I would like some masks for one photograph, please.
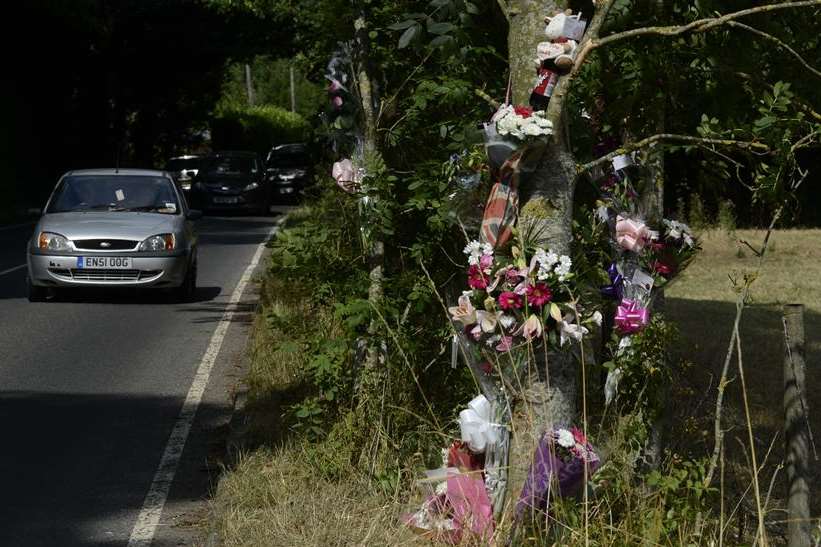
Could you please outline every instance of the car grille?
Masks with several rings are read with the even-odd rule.
[[[139,242],[138,241],[118,239],[86,239],[82,240],[74,240],[73,243],[77,249],[90,250],[130,250],[136,248]]]
[[[162,274],[162,270],[139,270],[133,269],[127,270],[105,269],[62,269],[50,268],[49,271],[55,275],[69,280],[88,281],[109,281],[113,282],[122,281],[146,281],[157,277]]]

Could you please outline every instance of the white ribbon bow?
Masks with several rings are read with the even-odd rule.
[[[459,421],[462,441],[466,443],[471,451],[475,453],[483,453],[488,446],[499,442],[498,426],[491,422],[491,405],[484,395],[479,395],[469,402],[468,408],[460,412]]]

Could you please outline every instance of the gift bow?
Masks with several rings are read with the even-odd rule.
[[[615,228],[617,241],[620,246],[627,250],[637,252],[641,252],[652,236],[651,230],[642,222],[618,215]]]
[[[628,334],[637,332],[643,328],[649,321],[649,310],[636,301],[624,298],[621,302],[617,309],[615,320],[615,325],[617,329],[623,333]]]
[[[602,295],[619,300],[623,297],[623,277],[619,272],[616,263],[614,262],[608,267],[607,272],[612,284],[605,286],[600,289]]]
[[[459,420],[462,441],[466,443],[472,452],[483,453],[489,445],[497,443],[499,439],[498,426],[490,421],[491,417],[491,405],[484,395],[479,395],[469,402],[467,409],[460,411]]]

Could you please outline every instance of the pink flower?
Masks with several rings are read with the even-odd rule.
[[[483,271],[488,269],[492,267],[493,261],[493,255],[487,254],[483,254],[479,261],[479,266]]]
[[[500,352],[507,352],[511,350],[512,346],[513,338],[510,336],[503,336],[498,345],[494,348]]]
[[[529,340],[540,337],[542,333],[543,329],[542,324],[539,318],[535,315],[529,315],[531,316],[527,319],[522,328],[522,333],[525,339]]]
[[[575,427],[571,427],[571,432],[577,444],[585,445],[587,444],[587,440],[585,436],[582,431]]]
[[[618,243],[626,250],[637,252],[641,252],[645,246],[651,239],[651,232],[643,222],[635,220],[618,215],[616,225],[616,238]]]
[[[522,276],[519,270],[511,266],[504,271],[505,279],[506,282],[512,285],[516,285],[519,281]]]
[[[522,301],[521,296],[513,292],[505,291],[500,294],[498,299],[500,307],[505,310],[522,307]]]
[[[340,96],[336,96],[332,98],[332,103],[336,109],[340,109],[343,104],[343,100]]]
[[[652,265],[653,270],[661,275],[666,277],[671,275],[674,271],[674,267],[661,261],[655,261]]]
[[[461,295],[458,300],[458,306],[447,308],[453,320],[462,323],[465,327],[476,323],[476,317],[477,319],[476,311],[471,302],[470,297],[466,295]]]
[[[534,286],[527,287],[527,300],[529,305],[535,307],[540,307],[552,300],[552,292],[546,284],[542,283],[538,283]]]
[[[471,288],[476,289],[485,289],[487,286],[487,279],[481,270],[478,265],[471,265],[468,270],[468,284]]]

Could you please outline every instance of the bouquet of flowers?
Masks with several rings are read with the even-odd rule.
[[[563,314],[560,306],[571,309],[569,303],[572,297],[569,284],[573,277],[571,258],[543,248],[536,248],[530,260],[514,246],[511,258],[498,258],[489,244],[472,241],[463,249],[468,259],[467,283],[470,290],[464,291],[458,300],[458,305],[449,308],[450,317],[468,340],[474,342],[487,352],[506,353],[531,343],[540,345],[545,339],[558,348],[570,341],[580,341],[588,331],[575,317],[574,313]],[[602,315],[597,312],[582,322],[600,323]]]
[[[535,140],[541,140],[553,133],[552,123],[546,117],[544,111],[533,111],[530,107],[516,106],[507,104],[501,106],[490,120],[495,124],[497,134],[506,137],[510,137],[522,143]]]
[[[557,428],[543,434],[538,446],[523,489],[516,506],[517,521],[527,508],[546,511],[549,505],[550,483],[554,480],[556,485],[552,490],[562,496],[573,495],[584,482],[586,465],[589,476],[599,467],[600,459],[581,430],[574,428]]]

